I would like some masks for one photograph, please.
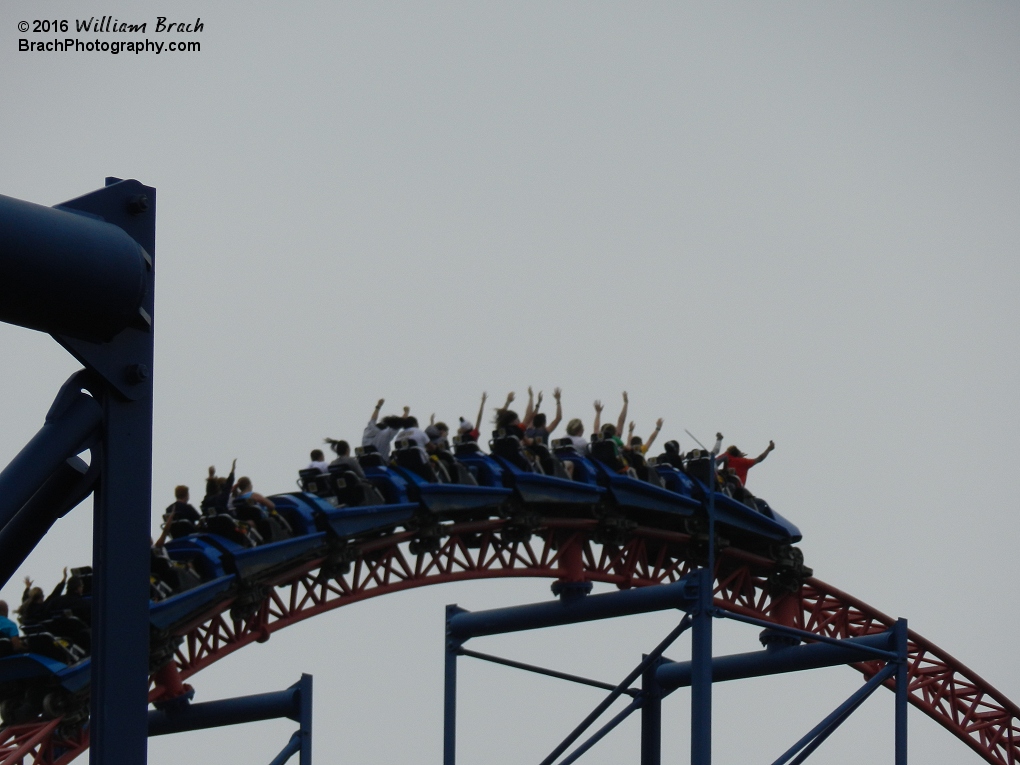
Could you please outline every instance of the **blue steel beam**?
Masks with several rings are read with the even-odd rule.
[[[448,610],[447,635],[462,642],[475,637],[521,631],[670,609],[690,609],[695,601],[695,595],[688,577],[675,583],[567,600],[559,600],[493,610],[471,612],[453,607],[454,611]]]
[[[446,605],[446,630],[444,662],[444,765],[455,765],[456,757],[456,737],[457,657],[463,641],[451,636],[450,622],[454,615],[466,613],[454,604]]]
[[[721,608],[715,608],[714,612],[717,617],[724,618],[762,627],[773,632],[779,632],[804,641],[825,643],[838,646],[844,644],[845,638],[837,638],[811,632],[740,614]],[[868,652],[871,660],[880,659],[884,661],[898,661],[900,657],[896,652],[859,644],[859,648]]]
[[[686,614],[678,626],[673,629],[640,663],[549,755],[542,761],[541,765],[550,765],[589,727],[620,697],[647,668],[655,664],[667,648],[684,632],[691,626],[692,617]],[[635,701],[641,701],[639,696]]]
[[[473,658],[558,679],[598,688],[609,691],[614,690],[615,686],[611,684],[567,673],[561,672],[491,655],[460,648],[457,652],[459,655]],[[631,696],[641,695],[641,691],[634,689],[628,689],[623,692]]]
[[[691,765],[711,765],[712,724],[712,676],[713,578],[711,569],[703,568],[693,573],[698,577],[698,602],[696,612],[692,614],[691,707]]]
[[[42,538],[57,520],[85,498],[91,492],[98,473],[98,455],[93,453],[94,470],[77,456],[65,461],[0,532],[0,587],[6,584]]]
[[[887,632],[842,641],[844,645],[833,645],[825,643],[814,643],[801,646],[793,646],[774,651],[759,651],[713,658],[711,664],[711,681],[717,682],[784,673],[873,660],[873,655],[864,648],[888,648],[893,636]],[[670,690],[691,685],[694,666],[692,662],[672,662],[661,665],[657,670],[656,679],[663,688]]]
[[[625,708],[560,762],[559,765],[569,765],[577,760],[623,721],[632,713],[644,705],[644,697],[637,697]]]
[[[641,742],[640,765],[661,765],[661,712],[663,691],[656,678],[656,669],[667,661],[661,657],[657,661],[649,665],[643,672],[641,693],[643,700],[641,708]]]
[[[155,736],[282,718],[287,718],[306,725],[310,730],[311,692],[311,676],[303,675],[302,680],[286,690],[193,704],[186,704],[148,711],[148,736]]]
[[[292,735],[284,749],[271,761],[270,765],[284,765],[296,752],[303,752],[301,744],[301,732],[297,731]]]
[[[886,680],[895,673],[896,667],[890,663],[873,677],[782,755],[771,765],[798,765],[811,753],[875,691]],[[796,759],[790,759],[796,755]]]
[[[84,449],[95,438],[102,424],[103,413],[99,402],[81,391],[87,376],[80,372],[72,376],[61,388],[45,418],[44,425],[0,474],[0,528],[6,526],[11,520],[64,462]]]
[[[81,318],[81,324],[71,328],[49,325],[45,329],[92,372],[96,381],[88,389],[103,406],[102,465],[94,502],[90,752],[91,765],[145,765],[148,668],[152,418],[154,279],[156,191],[137,182],[108,178],[106,187],[61,204],[60,210],[80,213],[70,217],[104,221],[122,230],[135,244],[106,228],[76,228],[74,248],[46,253],[47,261],[55,264],[57,255],[65,255],[63,267],[73,274],[83,269],[98,275],[79,284],[112,305],[98,309],[97,319]],[[93,342],[104,333],[117,331],[107,342]],[[69,288],[65,276],[56,276],[60,289]],[[92,302],[78,297],[82,305],[91,310]]]
[[[907,708],[909,689],[908,643],[908,634],[907,619],[899,618],[896,623],[893,630],[893,637],[896,651],[900,658],[896,666],[896,681],[895,692],[894,765],[907,765],[908,748],[907,727]]]
[[[120,227],[95,217],[0,196],[0,321],[32,329],[98,342],[109,341],[122,330],[146,319],[139,312],[148,287],[147,274],[148,258],[141,245]],[[122,199],[120,205],[131,204],[131,199]]]

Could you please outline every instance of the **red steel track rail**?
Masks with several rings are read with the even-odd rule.
[[[513,577],[540,577],[608,583],[621,588],[650,586],[679,580],[694,566],[685,554],[691,539],[683,534],[639,526],[622,544],[600,544],[598,524],[593,520],[546,520],[528,541],[510,541],[499,534],[506,521],[496,520],[450,526],[439,550],[411,555],[407,548],[413,534],[403,532],[360,545],[347,573],[324,570],[322,559],[306,562],[264,583],[249,596],[251,617],[236,619],[229,616],[233,601],[223,601],[179,630],[184,640],[176,653],[174,666],[153,677],[150,701],[174,695],[172,688],[214,662],[251,643],[267,641],[273,632],[343,605],[392,592],[446,582]],[[912,631],[909,635],[909,701],[995,765],[1020,765],[1020,708],[955,659]],[[771,560],[728,548],[717,556],[715,604],[731,611],[784,624],[829,637],[853,637],[887,630],[895,620],[845,593],[811,577],[795,592],[773,596],[768,581],[776,566]],[[87,733],[62,732],[58,720],[41,720],[0,730],[0,765],[64,765],[88,748]],[[865,676],[874,676],[884,665],[879,661],[855,665]]]

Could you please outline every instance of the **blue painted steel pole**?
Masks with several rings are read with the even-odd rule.
[[[81,392],[81,375],[75,374],[62,388],[49,412],[41,429],[0,474],[0,529],[10,521],[63,463],[83,449],[99,430],[103,415],[100,404],[93,398]]]
[[[826,643],[813,643],[801,646],[792,646],[776,651],[760,651],[712,658],[712,682],[719,682],[806,670],[872,660],[874,657],[868,648],[887,648],[892,637],[888,632],[843,640],[841,645],[833,645]],[[677,688],[691,685],[695,666],[693,662],[667,662],[658,668],[656,679],[663,688],[671,691]]]
[[[443,734],[444,752],[443,761],[444,765],[455,765],[456,759],[456,727],[457,663],[458,651],[463,641],[453,637],[451,623],[454,617],[465,612],[456,605],[452,604],[446,606],[446,631],[444,643],[445,648],[444,681],[444,723]]]
[[[301,731],[298,731],[293,734],[284,748],[268,765],[284,765],[296,753],[300,752],[302,758],[301,765],[305,765],[304,760],[304,749],[302,745]]]
[[[643,697],[639,696],[632,700],[628,706],[614,717],[581,745],[562,760],[558,765],[571,765],[628,717],[635,710],[642,707],[644,701]]]
[[[129,180],[105,197],[106,188],[56,207],[48,207],[0,195],[0,321],[53,334],[63,334],[97,343],[109,341],[127,327],[144,323],[152,312],[143,305],[151,284],[149,279],[151,247],[131,230],[132,224],[143,221],[148,211],[139,208],[154,203],[154,191]],[[83,206],[82,201],[91,202],[105,202],[102,212]],[[79,210],[93,215],[80,215],[71,210]]]
[[[11,519],[61,463],[84,447],[79,443],[98,422],[96,403],[102,404],[102,462],[94,512],[90,751],[92,765],[145,765],[148,670],[153,338],[155,219],[155,189],[130,181],[108,178],[106,187],[53,208],[0,197],[0,320],[49,333],[93,374],[79,382],[92,393],[92,399],[71,389],[71,403],[58,417],[74,419],[36,446],[45,459],[12,463],[16,488],[0,511],[10,511],[0,522]],[[0,494],[9,475],[0,476]]]
[[[713,579],[711,569],[698,569],[698,610],[693,616],[692,634],[691,715],[691,765],[711,765],[712,721],[712,584]]]
[[[642,661],[638,666],[627,675],[599,705],[542,761],[539,765],[552,765],[561,754],[619,698],[646,669],[654,664],[661,656],[664,651],[685,631],[691,627],[691,615],[686,615],[681,621]],[[640,701],[640,694],[635,700]]]
[[[800,763],[812,752],[878,688],[894,673],[894,669],[888,665],[856,691],[845,701],[812,729],[793,746],[771,764],[782,765],[791,761],[792,756],[797,755],[792,763]]]
[[[448,611],[448,626],[449,634],[463,641],[475,637],[541,628],[670,609],[688,609],[695,605],[689,577],[670,584],[589,596],[565,601],[561,600],[476,612],[459,610],[451,616]]]
[[[39,542],[59,518],[84,499],[92,489],[94,476],[90,474],[90,468],[79,457],[72,457],[64,462],[0,532],[0,587],[5,585]],[[99,458],[95,453],[92,460]]]
[[[642,674],[642,693],[643,703],[641,707],[641,765],[661,765],[661,720],[662,690],[657,681],[656,670],[665,661],[660,657],[659,661],[649,665]]]
[[[908,735],[907,722],[909,682],[908,639],[907,619],[899,618],[894,627],[894,637],[896,644],[896,650],[901,659],[897,662],[895,696],[895,765],[907,765],[908,757]]]
[[[151,486],[152,464],[152,415],[155,218],[156,191],[137,182],[107,179],[107,187],[60,205],[63,210],[75,210],[100,217],[134,241],[127,244],[121,234],[104,229],[89,235],[114,240],[96,250],[87,259],[89,272],[104,278],[89,281],[90,296],[71,307],[87,308],[98,294],[111,301],[110,307],[90,323],[86,311],[64,316],[72,326],[46,326],[60,344],[89,368],[100,381],[89,389],[103,405],[103,460],[94,504],[90,751],[91,765],[144,765],[147,758],[147,724]],[[66,257],[82,257],[79,243]],[[109,333],[108,342],[92,341]],[[96,220],[73,214],[75,219]]]
[[[147,713],[147,735],[156,736],[282,718],[286,718],[301,722],[307,707],[310,716],[311,703],[305,704],[302,691],[304,678],[311,676],[304,675],[301,682],[285,690],[187,705],[175,710],[152,710]]]
[[[313,677],[308,674],[303,674],[297,686],[299,707],[299,718],[300,728],[296,734],[300,739],[300,756],[299,765],[312,765],[312,745]]]

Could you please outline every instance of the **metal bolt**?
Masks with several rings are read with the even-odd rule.
[[[132,215],[137,215],[149,210],[150,204],[147,195],[141,194],[128,198],[126,205],[128,212]]]
[[[149,369],[147,365],[143,364],[136,364],[127,366],[127,376],[130,383],[137,384],[144,382],[149,378]]]

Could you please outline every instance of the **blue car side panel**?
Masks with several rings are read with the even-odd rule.
[[[232,547],[238,550],[243,549],[238,545],[234,545],[227,540],[208,534],[196,534],[169,541],[166,545],[167,553],[172,560],[183,562],[192,562],[203,579],[211,580],[222,577],[232,572],[226,553]]]
[[[796,543],[802,540],[802,535],[798,527],[777,512],[769,508],[768,511],[769,514],[775,522],[785,528],[789,534],[792,542]]]
[[[56,676],[62,670],[68,667],[63,663],[38,654],[28,653],[13,655],[0,660],[0,678],[5,682],[20,680],[38,677],[49,677]]]
[[[388,504],[406,503],[411,501],[408,492],[407,482],[403,476],[395,472],[393,468],[383,467],[366,467],[364,470],[366,477],[383,495]]]
[[[332,508],[325,513],[330,526],[339,537],[344,538],[377,531],[384,531],[400,525],[405,525],[411,521],[419,507],[417,503],[403,503],[403,504],[360,507]]]
[[[425,508],[434,513],[443,515],[499,506],[503,504],[512,492],[511,488],[445,483],[430,483],[412,471],[397,467],[390,469],[403,477],[408,486],[408,492],[412,499],[418,499]]]
[[[236,577],[232,574],[220,577],[204,584],[150,605],[150,623],[158,629],[168,630],[174,625],[186,619],[193,614],[214,603],[226,596],[236,581]]]
[[[726,495],[716,492],[714,496],[714,502],[716,522],[728,526],[755,534],[777,542],[786,543],[793,541],[787,528],[769,518]]]
[[[235,572],[243,579],[247,579],[266,571],[288,563],[321,550],[326,546],[326,532],[318,532],[307,536],[293,538],[266,544],[236,552],[232,556]]]
[[[316,519],[316,515],[332,507],[328,502],[310,493],[302,492],[294,492],[286,494],[274,495],[269,498],[274,502],[277,511],[290,525],[295,535],[304,535],[314,533],[318,530]]]
[[[523,501],[546,504],[591,505],[596,504],[605,493],[604,488],[577,481],[524,471],[500,457],[488,457],[503,468],[504,480],[510,482]]]

